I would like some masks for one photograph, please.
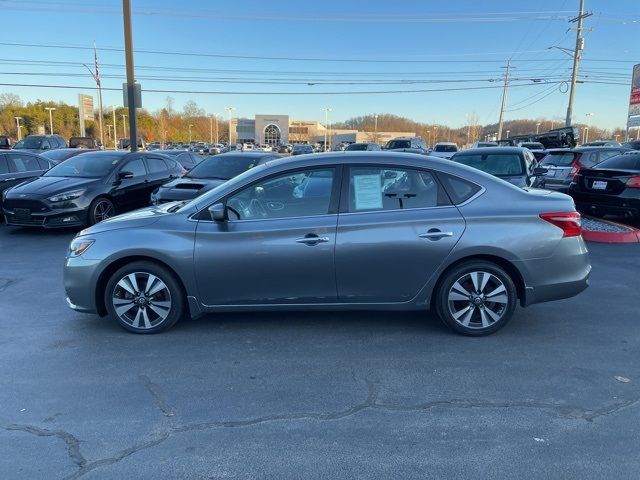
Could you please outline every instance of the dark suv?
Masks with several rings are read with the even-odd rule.
[[[399,137],[388,141],[384,148],[385,150],[398,151],[412,153],[417,153],[428,154],[428,147],[425,141],[422,137],[417,136],[415,137]]]
[[[33,153],[38,153],[47,150],[63,148],[67,148],[67,144],[62,136],[54,134],[55,135],[30,135],[16,143],[13,149],[29,151]]]

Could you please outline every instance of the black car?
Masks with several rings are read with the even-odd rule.
[[[183,150],[164,150],[160,151],[155,151],[155,153],[160,153],[164,155],[167,155],[176,160],[186,169],[184,170],[190,170],[202,161],[202,157],[196,153]]]
[[[469,149],[455,153],[451,158],[452,161],[473,167],[500,178],[522,188],[540,186],[542,176],[546,170],[541,168],[537,168],[537,162],[531,151],[525,148],[517,147],[487,147]]]
[[[625,152],[629,150],[622,147],[604,147],[593,146],[589,147],[579,147],[571,149],[554,149],[547,151],[547,155],[540,161],[539,165],[547,170],[541,186],[546,189],[559,191],[565,193],[567,192],[574,177],[581,168],[590,168],[607,159]]]
[[[312,145],[304,144],[294,144],[290,155],[295,156],[303,154],[310,154],[315,153],[315,151]]]
[[[16,150],[22,150],[29,151],[33,153],[40,153],[47,150],[63,148],[67,148],[66,142],[62,136],[54,134],[55,135],[30,135],[17,142],[13,148]]]
[[[39,155],[46,158],[56,164],[62,163],[64,161],[75,156],[93,150],[89,150],[82,148],[64,148],[62,149],[48,150],[41,153]]]
[[[26,152],[18,151],[7,151],[0,153],[0,194],[12,187],[30,179],[41,176],[46,171],[55,165],[55,163],[38,155]]]
[[[640,219],[640,151],[631,151],[608,159],[591,168],[583,168],[575,176],[569,188],[569,194],[574,198],[576,206],[582,212],[600,216],[609,215]]]
[[[274,153],[260,152],[231,152],[206,158],[182,177],[165,184],[151,194],[151,203],[155,205],[168,202],[192,199],[214,188],[232,178],[258,165],[282,157]]]
[[[153,153],[117,151],[97,151],[80,154],[54,167],[42,176],[23,183],[4,192],[3,209],[8,224],[18,226],[35,226],[48,228],[91,225],[117,214],[148,205],[150,193],[164,183],[183,174],[184,170],[177,161],[165,156]]]
[[[635,150],[640,150],[640,140],[633,140],[622,144],[622,147]]]
[[[428,154],[428,146],[422,137],[415,136],[417,137],[400,137],[390,140],[385,144],[384,149],[387,150],[409,153],[413,153]]]
[[[7,136],[2,135],[1,137],[0,135],[0,150],[8,150],[12,149],[13,145],[13,142],[11,138]]]

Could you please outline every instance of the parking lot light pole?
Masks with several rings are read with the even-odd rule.
[[[123,122],[123,132],[125,138],[126,136],[126,119],[127,115],[125,114],[121,114],[121,115]]]
[[[582,143],[587,143],[588,141],[589,129],[590,125],[590,121],[591,117],[595,114],[591,113],[586,113],[587,120],[586,125],[584,137],[584,142]]]
[[[192,129],[193,125],[191,124],[188,125],[189,135],[189,143],[191,143],[192,139]]]
[[[225,109],[228,113],[228,141],[229,145],[231,144],[232,140],[232,111],[236,108],[232,106],[227,106],[229,107],[225,107]]]
[[[46,109],[49,113],[50,123],[50,134],[53,134],[53,127],[52,116],[52,112],[57,109],[54,107],[45,107],[45,111]]]
[[[213,142],[213,116],[210,116],[210,144],[214,143]]]
[[[110,124],[107,124],[106,126],[108,130],[108,138],[112,139],[111,132],[111,128],[114,126]]]
[[[219,144],[219,133],[218,118],[217,114],[214,114],[215,120],[215,132],[216,144]]]
[[[18,116],[14,117],[16,121],[17,131],[17,138],[19,142],[21,139],[21,131],[22,125],[20,125],[20,120],[22,120],[22,117]]]
[[[541,122],[537,122],[536,125],[536,134],[539,134],[539,128],[541,124]]]
[[[116,111],[116,107],[115,104],[112,108],[113,123],[114,129],[113,141],[114,143],[114,150],[117,150],[117,130]]]
[[[437,144],[437,134],[438,128],[436,125],[434,128],[434,141],[433,139],[434,146],[436,142]]]
[[[510,130],[506,130],[506,137],[508,140],[509,136]]]
[[[130,0],[123,0],[123,16],[124,32],[125,48],[126,68],[128,107],[129,113],[130,150],[133,152],[137,151],[138,146],[137,141],[136,109],[134,64],[133,53],[132,32],[131,9]]]
[[[327,145],[328,125],[328,115],[332,110],[331,108],[327,107],[326,106],[323,110],[325,113],[325,125],[324,146],[324,150],[326,153],[327,149]]]
[[[377,135],[378,127],[378,119],[379,115],[377,114],[374,115],[375,123],[374,131],[375,135],[374,137],[375,139],[376,144],[378,140],[378,133]]]

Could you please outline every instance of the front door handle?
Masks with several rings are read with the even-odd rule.
[[[425,233],[419,235],[420,238],[424,238],[432,240],[438,240],[442,238],[448,237],[452,237],[453,236],[453,232],[444,232],[439,230],[433,229]]]
[[[314,234],[311,234],[304,237],[296,239],[296,243],[306,244],[307,245],[316,245],[319,243],[324,243],[329,242],[329,238],[327,237],[320,237]]]

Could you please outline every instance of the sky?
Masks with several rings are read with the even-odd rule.
[[[577,14],[579,0],[446,1],[424,0],[334,0],[316,1],[284,0],[132,0],[136,76],[143,88],[143,106],[152,112],[164,106],[169,95],[177,111],[191,99],[208,113],[226,117],[225,106],[235,106],[234,116],[251,117],[256,114],[287,114],[292,118],[324,121],[324,108],[330,108],[333,123],[372,113],[389,113],[428,123],[448,124],[452,127],[466,126],[468,116],[475,114],[482,125],[498,121],[506,61],[512,62],[511,79],[505,119],[535,118],[564,119],[568,101],[567,84],[573,59],[556,46],[572,49],[575,44],[575,24],[567,21]],[[122,105],[121,87],[124,77],[122,2],[118,0],[0,0],[3,17],[0,64],[0,93],[15,92],[24,100],[59,100],[76,105],[78,93],[95,93],[94,83],[83,62],[93,69],[93,41],[97,44],[105,106]],[[581,69],[585,83],[578,84],[574,109],[574,123],[585,123],[589,112],[591,124],[606,128],[623,127],[626,123],[632,65],[640,62],[640,3],[636,0],[586,0],[586,10],[594,13],[585,20],[585,47]],[[49,85],[45,87],[9,86],[5,84]],[[88,87],[84,89],[56,88],[52,85]]]

